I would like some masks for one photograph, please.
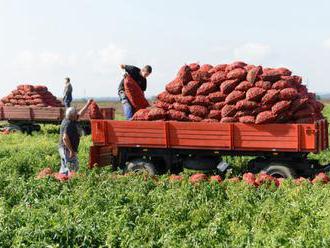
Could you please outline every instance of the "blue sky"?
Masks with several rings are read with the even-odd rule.
[[[237,60],[274,67],[287,66],[297,74],[302,75],[310,90],[318,92],[330,92],[329,76],[330,68],[330,1],[285,0],[269,1],[255,0],[217,1],[183,0],[179,1],[125,0],[0,0],[0,96],[7,95],[18,83],[46,84],[54,94],[61,96],[64,77],[71,76],[74,87],[74,96],[116,96],[117,88],[122,75],[118,65],[122,63],[139,65],[151,64],[155,70],[148,80],[147,96],[155,95],[164,89],[164,85],[174,77],[178,68],[185,63],[195,62],[215,64]]]

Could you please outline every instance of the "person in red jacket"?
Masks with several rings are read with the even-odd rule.
[[[124,79],[127,74],[129,74],[137,83],[140,87],[142,91],[146,91],[147,87],[147,78],[152,72],[152,68],[149,64],[145,66],[141,69],[135,66],[121,64],[119,67],[125,71],[124,77],[121,82],[118,89],[118,94],[121,102],[123,106],[123,110],[125,118],[128,120],[133,116],[134,112],[134,110],[131,105],[125,94],[124,83]]]

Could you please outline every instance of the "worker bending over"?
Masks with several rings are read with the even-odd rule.
[[[73,99],[72,97],[72,93],[73,89],[71,84],[70,82],[70,78],[66,77],[68,78],[65,78],[65,85],[63,97],[63,102],[65,107],[67,108],[71,106],[71,103]]]
[[[134,115],[134,110],[131,104],[127,98],[125,94],[124,83],[124,79],[128,73],[132,77],[140,87],[142,91],[146,91],[147,87],[147,78],[152,72],[152,67],[149,65],[144,66],[141,70],[140,68],[130,65],[123,65],[123,64],[119,67],[125,71],[124,77],[121,82],[119,86],[118,92],[120,100],[123,106],[123,110],[125,118],[128,120]]]
[[[79,168],[79,164],[77,154],[80,141],[81,134],[81,130],[80,126],[78,122],[80,117],[85,113],[92,102],[92,100],[88,100],[87,104],[78,112],[74,107],[70,107],[66,109],[65,117],[61,124],[60,131],[59,152],[61,160],[61,164],[60,173],[68,175],[68,173],[73,171],[76,172]]]

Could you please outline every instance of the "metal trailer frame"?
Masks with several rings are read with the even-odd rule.
[[[309,176],[319,169],[317,161],[307,161],[307,153],[318,153],[328,148],[328,124],[326,120],[321,120],[311,124],[268,124],[262,125],[235,123],[203,123],[181,122],[145,122],[92,120],[92,137],[93,145],[90,150],[90,167],[112,165],[114,169],[118,168],[124,169],[129,161],[140,159],[153,163],[160,174],[169,171],[176,174],[189,164],[194,168],[194,161],[196,161],[196,169],[207,157],[212,166],[218,164],[220,156],[252,156],[258,157],[250,162],[250,170],[257,172],[273,164],[283,165],[289,168],[298,175]],[[203,168],[208,170],[207,166]]]

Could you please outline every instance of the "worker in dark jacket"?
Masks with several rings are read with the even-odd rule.
[[[93,100],[89,100],[85,106],[78,112],[74,107],[70,107],[66,109],[65,117],[61,124],[60,130],[59,151],[60,156],[61,160],[61,164],[60,173],[68,175],[69,172],[76,172],[79,168],[79,164],[77,154],[80,141],[81,133],[81,129],[79,125],[79,117],[83,115],[88,109]]]
[[[66,77],[68,78],[65,78],[65,84],[63,100],[64,106],[67,108],[71,106],[72,98],[73,100],[72,96],[72,93],[73,89],[71,84],[70,82],[70,78]]]
[[[140,68],[130,65],[123,65],[123,64],[119,67],[125,71],[124,79],[127,74],[128,74],[135,80],[140,87],[142,91],[146,91],[147,87],[147,78],[152,72],[152,67],[149,65],[144,66],[141,70]],[[134,112],[134,110],[131,105],[125,94],[124,84],[124,80],[123,78],[119,86],[118,92],[120,100],[123,106],[124,115],[127,120],[128,120],[133,116]]]

